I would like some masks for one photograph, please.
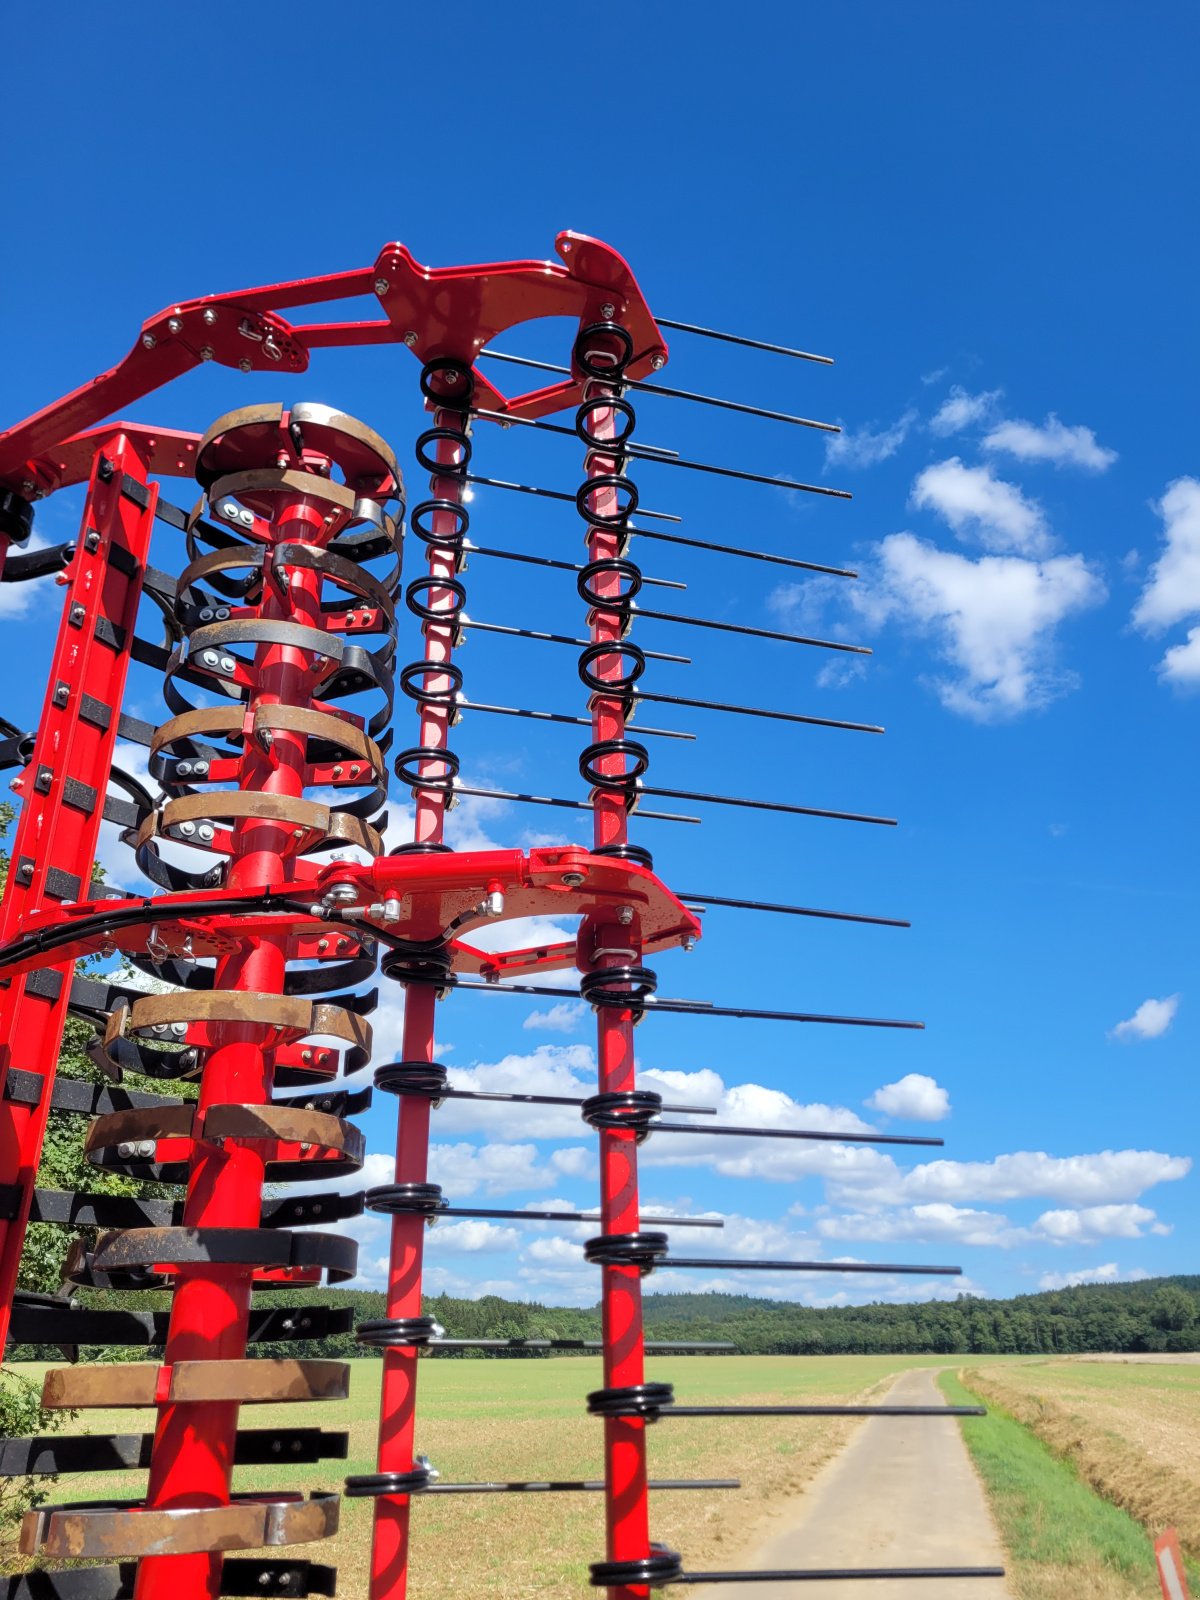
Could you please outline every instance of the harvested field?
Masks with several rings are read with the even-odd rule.
[[[1192,1361],[1131,1362],[1117,1357],[1110,1361],[1071,1359],[967,1369],[963,1381],[987,1402],[1001,1406],[1033,1431],[1055,1454],[1071,1463],[1084,1481],[1106,1499],[1124,1509],[1152,1533],[1176,1525],[1184,1550],[1193,1559],[1200,1558],[1200,1367]]]
[[[603,1382],[598,1359],[422,1362],[418,1444],[448,1480],[592,1478],[602,1475],[601,1423],[583,1414],[583,1395]],[[599,1494],[557,1494],[427,1497],[414,1507],[412,1600],[442,1600],[450,1593],[477,1596],[587,1596],[586,1563],[603,1555],[603,1515]],[[666,1492],[654,1496],[654,1536],[685,1551],[694,1565],[723,1566],[755,1542],[769,1505],[797,1492],[849,1437],[854,1423],[796,1418],[732,1418],[658,1423],[650,1440],[653,1477],[736,1477],[745,1484],[741,1492]],[[650,1362],[649,1377],[673,1381],[681,1402],[848,1400],[869,1394],[906,1367],[945,1365],[945,1358],[869,1357],[672,1357]],[[343,1404],[246,1407],[242,1425],[257,1428],[311,1425],[350,1429],[350,1460],[291,1468],[286,1474],[289,1489],[336,1488],[347,1473],[373,1472],[380,1368],[375,1360],[352,1362],[351,1400]],[[370,1501],[347,1500],[337,1540],[313,1549],[314,1557],[337,1562],[342,1595],[365,1595],[370,1543]],[[51,1501],[136,1496],[145,1491],[143,1472],[65,1477],[50,1488]],[[71,1431],[130,1432],[154,1426],[151,1411],[82,1412]],[[282,1484],[277,1468],[238,1468],[234,1489],[261,1491]]]

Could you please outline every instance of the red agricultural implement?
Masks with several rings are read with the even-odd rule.
[[[279,1431],[240,1426],[244,1405],[344,1398],[349,1368],[329,1359],[252,1359],[255,1347],[349,1332],[349,1313],[336,1304],[281,1307],[289,1288],[350,1280],[356,1244],[336,1225],[369,1209],[392,1219],[385,1316],[356,1328],[359,1345],[383,1352],[377,1471],[347,1478],[344,1493],[375,1501],[370,1600],[402,1600],[408,1589],[410,1519],[429,1494],[601,1492],[607,1511],[607,1550],[591,1564],[591,1584],[622,1600],[668,1585],[865,1574],[695,1572],[650,1537],[648,1430],[724,1408],[678,1404],[670,1384],[645,1381],[641,1283],[659,1270],[953,1273],[952,1267],[709,1258],[676,1252],[671,1231],[720,1219],[642,1215],[637,1156],[646,1138],[715,1135],[883,1144],[940,1144],[896,1135],[724,1126],[637,1083],[633,1028],[644,1018],[686,1013],[900,1029],[916,1023],[664,998],[647,959],[696,942],[707,907],[881,924],[894,919],[670,890],[629,831],[631,818],[696,822],[643,801],[731,806],[883,826],[889,818],[651,783],[649,740],[690,736],[629,723],[643,703],[786,724],[881,732],[866,724],[651,691],[643,681],[649,662],[686,660],[631,641],[636,618],[835,651],[849,644],[646,608],[633,538],[849,578],[845,569],[681,535],[640,507],[633,475],[640,461],[824,495],[838,491],[679,457],[635,441],[636,397],[647,392],[825,430],[831,425],[664,386],[665,329],[729,339],[653,316],[626,262],[600,241],[562,233],[556,260],[426,269],[394,243],[368,269],[185,301],[150,319],[117,367],[0,435],[0,550],[8,583],[56,573],[65,597],[37,729],[5,724],[0,756],[22,801],[0,921],[0,1323],[24,1347],[143,1346],[148,1361],[56,1367],[45,1380],[48,1408],[154,1407],[154,1432],[0,1441],[6,1473],[56,1474],[146,1468],[141,1500],[45,1505],[27,1515],[20,1539],[35,1569],[0,1582],[9,1600],[210,1600],[214,1596],[334,1594],[335,1570],[294,1550],[337,1531],[339,1493],[289,1490],[286,1467],[346,1457],[346,1434],[308,1427]],[[422,1307],[423,1248],[432,1218],[540,1216],[461,1206],[428,1179],[430,1124],[440,1103],[461,1100],[572,1104],[600,1142],[599,1213],[552,1212],[549,1220],[596,1222],[583,1254],[599,1271],[604,1387],[586,1395],[604,1475],[580,1482],[454,1482],[416,1453],[419,1357],[470,1345],[579,1346],[570,1342],[449,1339]],[[429,422],[415,449],[430,492],[407,515],[420,569],[401,589],[404,489],[393,450],[369,427],[323,404],[253,405],[221,417],[203,436],[110,419],[200,363],[295,376],[321,348],[395,344],[415,358]],[[439,997],[564,994],[541,978],[573,968],[596,1018],[598,1083],[581,1099],[457,1088],[434,1047]],[[526,717],[583,729],[583,798],[523,794],[465,781],[450,735],[462,716]],[[576,649],[581,712],[468,700],[456,650],[469,630]],[[571,573],[581,608],[578,637],[469,617],[464,576],[468,553]],[[398,1098],[394,1182],[358,1192],[332,1181],[362,1169],[363,1137],[349,1119],[371,1100],[353,1081],[368,1065],[378,970],[405,994],[402,1057],[375,1067],[374,1086]],[[593,814],[594,843],[454,851],[443,834],[448,809],[463,795]],[[585,535],[582,563],[473,543],[468,503],[473,485],[550,498]],[[584,474],[573,492],[479,475],[471,456],[476,424],[496,442],[515,424],[577,439]],[[122,1195],[39,1189],[36,1178],[50,1111],[86,1118],[87,1161],[133,1181]],[[58,1295],[16,1288],[29,1221],[80,1228]],[[36,501],[86,482],[80,535],[71,545],[25,551]],[[518,323],[567,317],[577,331],[560,364],[526,360],[491,346]],[[91,882],[101,820],[121,827],[146,893]],[[97,1082],[55,1076],[67,1015],[91,1022]],[[160,673],[168,719],[154,726],[122,709],[130,662]],[[282,312],[367,295],[379,301],[377,320],[291,324]],[[574,924],[575,936],[526,948],[480,932],[533,916]],[[389,764],[416,804],[412,839],[384,853]],[[104,1307],[78,1289],[170,1291],[170,1311]],[[278,1463],[278,1492],[232,1493],[235,1466]],[[395,688],[417,706],[417,739],[392,754]],[[546,386],[509,395],[487,376],[499,366],[541,369]],[[397,667],[399,597],[422,635],[423,653]],[[128,1088],[124,1075],[199,1086],[196,1100]],[[117,743],[142,747],[153,787],[119,767]],[[879,1578],[993,1575],[970,1568],[873,1571]],[[191,510],[172,503],[170,479],[196,479],[202,496]],[[154,530],[174,557],[168,571],[150,562]],[[663,1483],[663,1488],[737,1488],[731,1479]],[[805,352],[734,339],[785,358],[821,361]],[[164,625],[161,643],[138,631],[148,612]],[[832,1409],[752,1406],[739,1415]]]

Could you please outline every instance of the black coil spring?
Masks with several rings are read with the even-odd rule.
[[[380,962],[383,975],[402,983],[432,986],[441,989],[452,986],[451,958],[447,948],[425,949],[415,946],[410,949],[390,949]]]
[[[443,1064],[416,1060],[410,1061],[401,1060],[380,1065],[374,1072],[374,1085],[387,1093],[418,1096],[437,1101],[448,1084],[448,1070]]]
[[[416,1466],[409,1472],[380,1473],[349,1476],[344,1481],[344,1494],[350,1498],[376,1497],[390,1495],[406,1495],[423,1491],[434,1481],[435,1475],[428,1466]]]
[[[662,1413],[674,1403],[674,1389],[669,1382],[649,1382],[630,1386],[600,1389],[586,1395],[588,1414],[606,1417],[639,1417],[648,1422],[656,1421]]]
[[[590,644],[580,655],[578,674],[592,695],[620,701],[626,718],[633,707],[629,692],[646,667],[644,652],[623,638],[632,620],[634,603],[644,581],[640,567],[626,555],[631,519],[639,503],[638,489],[625,470],[627,446],[636,425],[636,411],[622,391],[624,375],[633,354],[633,338],[620,324],[608,319],[583,327],[574,346],[574,363],[585,376],[584,398],[575,415],[575,432],[586,447],[588,463],[595,454],[613,462],[616,469],[585,478],[576,495],[576,506],[590,529],[597,528],[615,535],[617,554],[591,560],[578,572],[577,591],[592,612],[601,611],[617,619],[621,639]],[[594,789],[623,796],[627,810],[636,802],[639,781],[649,766],[649,754],[639,742],[623,738],[593,742],[580,753],[580,773]],[[595,413],[611,409],[616,419],[615,438],[605,440],[596,432]],[[613,510],[600,511],[592,498],[605,490],[616,496]],[[601,677],[596,670],[599,661],[619,661],[616,677]],[[620,772],[600,772],[596,766],[616,756],[624,757]],[[602,593],[598,581],[616,579],[613,593]]]
[[[365,1193],[365,1207],[369,1211],[385,1214],[409,1214],[433,1216],[445,1208],[447,1203],[438,1184],[423,1182],[406,1182],[372,1187]]]
[[[598,1007],[641,1012],[645,1002],[657,989],[657,977],[653,970],[640,965],[629,964],[595,969],[583,975],[580,982],[580,993],[585,1002]],[[383,965],[386,971],[387,963],[386,957]]]
[[[355,1333],[356,1342],[363,1347],[377,1349],[410,1346],[425,1347],[444,1335],[444,1329],[432,1316],[422,1315],[408,1318],[385,1318],[368,1320],[358,1324]]]
[[[679,1582],[683,1574],[682,1560],[679,1554],[655,1543],[646,1557],[629,1560],[596,1562],[589,1566],[589,1584],[596,1588],[657,1587]]]
[[[434,425],[418,436],[415,449],[418,464],[431,474],[431,486],[438,478],[465,484],[473,451],[468,424],[475,377],[470,365],[448,358],[427,362],[420,375],[421,394],[434,406]],[[434,495],[411,508],[409,529],[432,551],[452,557],[457,572],[463,563],[470,516],[466,506],[453,499]],[[409,663],[399,671],[399,688],[423,710],[434,706],[446,710],[448,728],[456,723],[463,673],[454,663],[433,663],[422,660]],[[416,744],[400,752],[395,761],[396,776],[415,794],[435,794],[451,801],[461,762],[451,749]],[[450,627],[455,644],[459,642],[457,623],[466,606],[466,587],[459,577],[424,575],[407,584],[404,604],[427,627],[434,625]],[[436,533],[431,524],[436,513],[453,514],[456,524],[450,532]],[[437,448],[448,443],[453,447],[453,460],[438,461]],[[427,688],[427,678],[446,680],[436,688]],[[436,592],[439,604],[431,603]]]
[[[588,1263],[605,1267],[637,1267],[643,1275],[650,1274],[668,1252],[668,1235],[657,1231],[641,1231],[637,1233],[600,1235],[584,1242],[584,1258]]]
[[[636,1134],[638,1143],[643,1142],[653,1130],[653,1121],[661,1114],[662,1096],[652,1090],[628,1090],[598,1093],[585,1100],[581,1108],[582,1119],[595,1129],[607,1131],[631,1131]]]

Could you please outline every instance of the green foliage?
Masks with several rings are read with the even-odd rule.
[[[76,1412],[46,1410],[41,1404],[39,1384],[11,1367],[0,1368],[0,1438],[21,1438],[57,1430]],[[40,1504],[47,1498],[49,1487],[56,1479],[15,1476],[0,1479],[0,1530],[17,1522],[26,1511]]]

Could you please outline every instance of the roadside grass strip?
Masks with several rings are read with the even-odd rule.
[[[962,1420],[961,1425],[967,1448],[983,1482],[1008,1556],[1009,1586],[1015,1600],[1162,1600],[1152,1540],[1131,1515],[1102,1498],[1084,1483],[1071,1463],[1057,1456],[1025,1426],[993,1402],[986,1418]],[[950,1404],[978,1404],[979,1398],[952,1372],[944,1372],[938,1381]]]

